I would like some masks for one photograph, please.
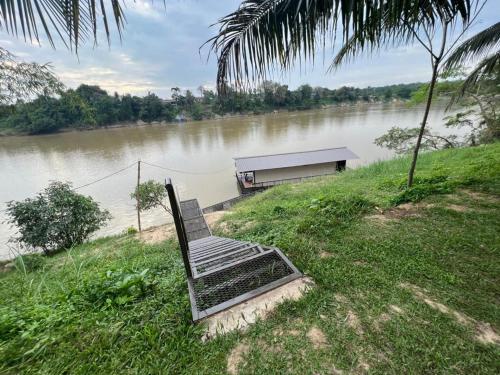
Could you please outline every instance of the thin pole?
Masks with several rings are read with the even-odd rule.
[[[136,198],[137,205],[136,203],[137,210],[137,214],[138,226],[139,232],[141,232],[141,227],[140,208],[140,196],[139,192],[140,186],[140,168],[141,162],[142,161],[138,160],[137,179]]]

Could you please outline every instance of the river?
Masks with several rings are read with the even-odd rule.
[[[115,128],[37,136],[7,137],[0,138],[0,170],[2,174],[0,196],[0,258],[8,258],[11,251],[7,241],[16,231],[5,222],[5,202],[30,197],[47,186],[50,180],[70,181],[76,187],[92,182],[134,163],[140,159],[146,162],[174,170],[169,171],[142,163],[141,180],[154,179],[162,182],[166,176],[172,177],[182,199],[197,197],[203,207],[238,195],[232,157],[346,146],[360,156],[359,160],[348,162],[348,167],[354,167],[393,156],[392,152],[374,145],[372,141],[393,126],[412,127],[418,126],[423,110],[420,106],[409,108],[400,104],[372,104],[343,107],[331,107],[319,110],[237,117],[186,123]],[[113,219],[97,235],[115,234],[136,223],[135,205],[129,194],[134,190],[137,177],[137,167],[131,167],[111,177],[77,190],[81,193],[91,196],[112,213]],[[170,220],[162,209],[142,213],[143,227],[162,224]],[[429,123],[433,129],[445,134],[450,132],[443,126],[444,108],[436,106],[430,113]]]

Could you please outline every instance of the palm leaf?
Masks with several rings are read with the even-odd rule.
[[[489,27],[466,40],[454,50],[443,66],[443,70],[449,70],[470,62],[482,59],[466,78],[457,93],[452,97],[448,107],[455,103],[482,80],[490,75],[498,64],[500,64],[500,53],[499,49],[500,43],[500,22]]]
[[[21,36],[26,40],[40,42],[40,28],[50,43],[54,47],[54,34],[58,35],[65,45],[78,50],[80,44],[91,38],[96,42],[98,25],[97,19],[101,17],[108,40],[110,35],[109,18],[106,12],[107,3],[111,7],[115,23],[120,37],[124,26],[124,14],[119,0],[101,0],[98,5],[95,0],[0,0],[0,29],[12,35]]]
[[[432,26],[437,20],[454,19],[457,13],[463,22],[468,21],[472,4],[477,0],[290,0],[245,0],[236,11],[220,19],[218,35],[207,41],[218,57],[217,88],[222,93],[231,81],[239,87],[244,87],[249,83],[261,81],[274,69],[289,70],[295,61],[304,62],[313,60],[317,49],[321,46],[327,48],[327,39],[334,47],[337,31],[344,42],[348,42],[354,35],[358,44],[376,46],[386,34],[383,32],[390,29],[397,30],[408,24],[413,25],[424,22]],[[399,33],[399,37],[408,37],[406,33]]]
[[[493,74],[496,67],[500,65],[500,51],[498,51],[492,55],[487,57],[480,61],[476,67],[471,71],[457,91],[451,98],[449,103],[446,109],[450,109],[452,105],[456,103],[480,83],[483,79],[491,79],[491,74]]]
[[[445,70],[451,69],[471,61],[480,59],[485,57],[494,49],[500,47],[500,21],[473,36],[465,41],[455,49],[453,53],[448,58],[444,66]]]

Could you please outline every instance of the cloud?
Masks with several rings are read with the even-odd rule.
[[[126,11],[136,14],[145,18],[156,20],[160,20],[165,14],[165,10],[163,7],[163,12],[159,7],[162,5],[158,5],[162,2],[154,2],[150,0],[136,0],[127,6]]]
[[[165,5],[162,1],[137,0],[127,2],[124,10],[127,22],[121,42],[116,32],[116,28],[112,26],[111,43],[108,47],[102,24],[98,33],[100,43],[95,49],[91,42],[81,47],[78,56],[66,49],[62,43],[57,42],[57,50],[52,49],[44,40],[40,48],[37,43],[32,44],[0,32],[0,44],[27,60],[42,63],[51,62],[55,71],[67,86],[75,87],[82,83],[97,84],[110,92],[128,93],[143,95],[152,90],[163,97],[170,97],[170,87],[188,88],[196,92],[200,85],[213,89],[217,70],[214,56],[207,62],[208,48],[199,50],[200,46],[217,32],[217,27],[209,27],[223,16],[237,9],[242,0],[166,0]],[[304,83],[333,88],[348,84],[361,87],[403,82],[426,81],[429,77],[428,57],[423,49],[417,45],[410,45],[380,51],[373,55],[360,57],[331,74],[325,74],[334,51],[328,50],[317,55],[315,65],[309,64],[305,68],[297,64],[297,68],[285,74],[276,74],[273,78],[294,88]],[[484,12],[483,22],[474,29],[479,30],[496,21],[500,8],[499,2],[489,2]]]

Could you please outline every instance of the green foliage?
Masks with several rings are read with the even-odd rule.
[[[450,180],[448,176],[444,175],[436,175],[429,177],[417,177],[414,179],[414,183],[411,188],[408,188],[406,180],[400,183],[399,189],[403,191],[391,199],[391,202],[395,205],[408,202],[418,202],[431,195],[440,194],[450,194],[454,189],[457,184]]]
[[[23,201],[11,201],[7,203],[7,213],[10,223],[16,226],[20,234],[17,240],[26,246],[36,249],[41,249],[46,253],[80,244],[109,220],[110,216],[108,211],[100,209],[97,203],[90,197],[84,196],[73,191],[70,184],[59,182],[52,182],[46,189],[34,198],[28,198]]]
[[[43,95],[58,94],[63,90],[64,86],[53,73],[52,68],[49,63],[42,65],[35,63],[28,63],[21,61],[13,54],[1,47],[0,48],[0,105],[11,104],[19,100],[26,100],[35,95]]]
[[[100,87],[82,84],[75,90],[70,89],[62,93],[58,99],[43,94],[29,103],[20,102],[11,106],[0,106],[0,128],[12,133],[37,134],[56,132],[64,128],[72,128],[81,129],[107,126],[121,122],[133,122],[140,120],[148,123],[156,121],[173,121],[178,117],[195,120],[202,120],[229,113],[262,113],[276,110],[298,110],[314,108],[320,106],[346,103],[383,101],[393,99],[408,100],[409,94],[418,88],[420,84],[403,84],[372,88],[342,87],[334,90],[302,84],[297,90],[290,90],[287,85],[266,81],[258,89],[251,92],[242,92],[229,88],[225,96],[218,96],[213,91],[201,89],[202,97],[195,97],[188,89],[184,96],[180,89],[173,88],[171,101],[164,101],[152,92],[143,98],[129,95],[110,95]]]
[[[161,118],[162,112],[162,102],[160,98],[154,94],[150,93],[142,99],[142,103],[140,112],[139,116],[142,121],[149,122],[156,120]]]
[[[14,263],[16,269],[23,273],[31,272],[32,271],[36,271],[42,268],[45,263],[45,258],[41,254],[36,253],[32,254],[19,255],[15,258]]]
[[[469,130],[465,137],[467,145],[476,145],[480,143],[487,143],[497,141],[500,137],[500,64],[498,64],[487,73],[483,73],[479,82],[471,86],[461,87],[455,91],[455,96],[452,105],[456,100],[463,109],[459,112],[446,118],[446,126],[451,127],[464,128]]]
[[[398,154],[408,153],[414,149],[416,141],[420,131],[420,128],[405,128],[393,127],[384,134],[374,140],[374,143],[379,146],[393,150]],[[457,147],[461,145],[457,140],[457,136],[455,135],[442,136],[436,133],[433,133],[430,129],[426,128],[423,133],[420,149],[423,150],[436,150]]]
[[[456,80],[444,80],[436,82],[433,93],[433,99],[444,97],[450,97],[460,88],[462,81],[454,79]],[[409,104],[414,105],[421,104],[427,101],[429,84],[425,83],[420,85],[418,89],[412,92]]]
[[[299,233],[307,233],[312,234],[326,233],[331,234],[335,233],[339,234],[342,230],[346,229],[354,219],[367,212],[374,205],[363,196],[356,194],[341,196],[342,197],[335,196],[314,198],[309,202],[308,211],[299,221],[297,229]]]
[[[95,278],[88,281],[80,292],[86,301],[97,307],[104,305],[125,305],[137,300],[153,292],[154,286],[157,284],[148,268],[141,271],[131,271],[119,269],[115,271],[108,270],[105,274],[99,275]]]
[[[153,180],[149,180],[140,184],[130,195],[131,199],[135,199],[139,198],[140,204],[139,206],[141,211],[146,211],[158,207],[162,207],[165,211],[170,212],[170,209],[166,206],[165,202],[167,195],[166,189],[162,184],[157,182]]]
[[[123,232],[127,235],[133,235],[139,232],[138,231],[135,227],[129,227]]]

